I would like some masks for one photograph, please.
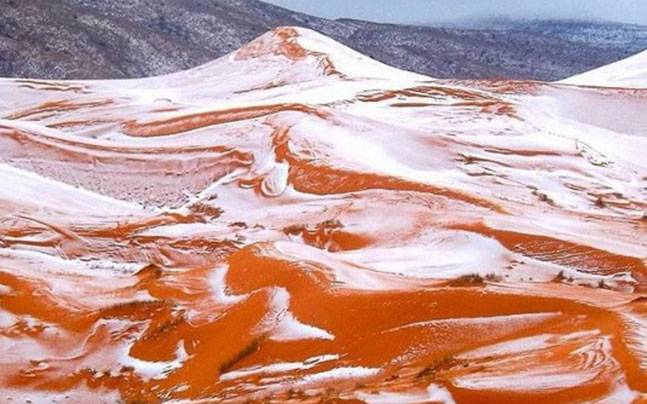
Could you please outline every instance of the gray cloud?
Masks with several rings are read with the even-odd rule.
[[[517,18],[584,19],[625,22],[647,25],[647,0],[267,0],[265,1],[298,11],[329,18],[352,18],[376,21],[402,23],[426,23],[453,22],[467,19],[496,18]]]

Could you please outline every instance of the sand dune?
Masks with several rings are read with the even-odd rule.
[[[636,402],[647,399],[645,331],[647,327],[647,139],[639,112],[647,103],[647,89],[597,88],[599,81],[574,80],[579,86],[540,82],[439,80],[389,68],[310,30],[288,27],[269,32],[231,55],[189,71],[139,80],[61,82],[0,79],[0,384],[4,396],[15,400],[99,402],[206,402],[358,400],[368,402]]]

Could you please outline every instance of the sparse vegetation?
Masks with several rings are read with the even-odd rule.
[[[221,374],[225,373],[234,367],[236,363],[247,357],[257,351],[262,343],[266,338],[265,336],[261,336],[253,339],[245,346],[241,350],[236,353],[230,358],[222,363],[219,367],[219,373]]]
[[[574,282],[574,278],[571,276],[566,277],[565,274],[566,273],[562,270],[561,270],[552,281],[555,282],[563,282],[565,281],[570,283]]]
[[[155,312],[154,308],[158,308],[170,307],[169,302],[165,300],[134,300],[125,302],[113,304],[100,309],[101,317],[109,318],[112,317],[118,317],[128,315],[132,315],[138,311],[141,311],[142,316],[146,317]]]
[[[475,273],[476,274],[471,274],[462,276],[450,282],[450,286],[455,286],[476,285],[480,285],[484,284],[484,279],[480,275]]]
[[[465,367],[470,365],[466,361],[460,360],[455,359],[452,355],[447,355],[441,359],[434,362],[422,369],[416,376],[417,379],[424,378],[432,378],[440,372],[440,371],[449,369],[455,366],[461,366]]]
[[[603,208],[607,205],[606,204],[604,200],[601,196],[598,196],[595,201],[595,206],[599,208]]]
[[[473,274],[464,275],[453,280],[449,282],[449,286],[461,287],[468,286],[480,286],[485,285],[486,281],[489,282],[500,282],[503,278],[495,273],[487,273],[484,277],[477,273],[471,273]]]

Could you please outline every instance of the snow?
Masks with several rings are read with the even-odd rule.
[[[428,391],[429,400],[433,402],[437,402],[447,404],[455,404],[455,402],[449,391],[444,387],[436,384],[432,384],[428,386],[427,393]]]
[[[355,393],[355,397],[369,404],[419,404],[428,403],[451,404],[456,404],[450,392],[444,386],[432,383],[423,391],[412,390],[407,392],[375,391],[370,392],[360,391]]]
[[[135,373],[146,380],[150,380],[161,379],[171,372],[182,367],[183,364],[189,357],[184,347],[184,341],[181,339],[177,344],[175,352],[175,359],[170,361],[147,361],[131,356],[130,352],[132,344],[122,342],[115,355],[115,362],[114,369],[119,369],[122,367],[132,367]],[[113,331],[120,330],[129,326],[128,322],[121,320],[101,320],[99,324]]]
[[[584,331],[565,335],[539,335],[508,341],[461,354],[457,357],[482,365],[477,372],[457,376],[453,383],[458,387],[473,389],[496,389],[514,391],[528,391],[579,386],[590,382],[608,370],[616,368],[617,363],[611,354],[611,343],[609,338],[596,331]],[[556,349],[565,350],[565,354],[559,355],[553,354]],[[519,364],[524,361],[523,369]]]
[[[229,56],[188,71],[139,80],[83,82],[84,93],[21,89],[18,81],[2,81],[12,102],[4,101],[0,127],[0,264],[9,281],[0,285],[0,300],[43,298],[82,318],[72,336],[53,318],[46,323],[34,315],[0,310],[0,328],[12,327],[19,322],[46,327],[42,335],[0,336],[4,377],[23,366],[24,358],[49,357],[52,365],[39,384],[88,368],[113,375],[120,366],[131,366],[142,380],[161,380],[199,353],[180,339],[171,361],[144,361],[129,354],[134,341],[146,332],[165,339],[165,310],[149,312],[167,306],[192,329],[188,343],[201,344],[202,321],[236,321],[222,315],[260,290],[270,297],[267,311],[255,314],[249,334],[268,337],[253,354],[219,377],[233,392],[255,398],[296,387],[326,388],[377,376],[394,362],[417,355],[420,342],[434,355],[433,331],[457,332],[470,328],[480,338],[496,328],[497,340],[448,341],[456,359],[468,361],[472,368],[448,369],[440,384],[418,381],[408,391],[358,387],[350,394],[368,402],[455,402],[447,386],[486,391],[542,392],[585,384],[606,383],[608,400],[627,401],[640,395],[623,374],[626,366],[610,343],[625,345],[632,358],[645,359],[644,316],[629,303],[644,284],[642,274],[647,238],[641,230],[646,186],[644,95],[639,91],[582,87],[573,84],[638,87],[645,83],[645,53],[561,84],[445,81],[399,71],[374,61],[309,30],[290,28],[269,33]],[[235,271],[254,271],[257,260],[286,263],[296,276],[317,279],[319,310],[334,310],[353,300],[372,334],[346,336],[344,326],[327,319],[325,329],[303,313],[303,290],[295,291],[288,276],[273,284],[271,264],[257,281],[266,283],[250,291]],[[395,334],[413,338],[395,358],[363,357],[368,337],[387,345]],[[421,309],[376,325],[365,310],[398,310],[400,298]],[[477,273],[488,280],[468,289],[447,281]],[[174,400],[196,388],[188,378],[166,394]],[[96,320],[105,309],[124,304],[118,318]],[[550,299],[550,310],[533,313],[531,299]],[[101,331],[114,338],[109,343],[89,344]],[[613,290],[576,286],[602,281]],[[502,306],[478,307],[480,301],[500,301]],[[339,315],[352,322],[357,314],[349,309]],[[608,327],[608,315],[624,327]],[[148,264],[162,271],[137,272]],[[436,316],[438,309],[447,310],[448,318]],[[574,282],[555,282],[557,274]],[[242,255],[242,267],[231,264]],[[88,107],[99,99],[108,103]],[[451,304],[465,298],[468,304]]]
[[[514,257],[495,240],[474,233],[457,231],[435,231],[422,234],[408,245],[388,248],[373,248],[365,250],[345,252],[340,254],[350,261],[362,266],[368,267],[378,271],[414,277],[437,279],[451,279],[472,273],[499,273]]]
[[[423,80],[430,80],[429,77],[403,71],[389,66],[375,60],[369,58],[364,55],[349,48],[345,47],[325,36],[312,30],[301,28],[296,28],[298,36],[297,41],[303,48],[330,55],[333,63],[340,71],[349,76],[367,78],[378,78],[388,80],[406,79]]]
[[[221,375],[219,379],[224,381],[258,375],[264,375],[289,372],[297,370],[307,370],[326,362],[333,361],[339,359],[339,355],[333,354],[328,354],[310,358],[309,358],[301,362],[277,363],[264,366],[258,366],[231,371]]]
[[[13,211],[30,211],[27,209],[45,209],[53,212],[64,212],[71,215],[77,212],[87,212],[93,216],[126,215],[139,215],[143,214],[143,209],[138,205],[117,200],[42,177],[29,171],[20,169],[4,164],[0,164],[0,201],[13,205]]]
[[[560,81],[560,83],[565,84],[587,86],[612,87],[625,88],[647,88],[647,50],[625,59]]]
[[[209,280],[213,292],[213,296],[216,302],[224,304],[234,304],[243,301],[246,297],[243,295],[232,295],[227,293],[226,288],[226,284],[225,279],[228,269],[225,265],[214,268]]]
[[[278,341],[292,341],[302,339],[313,339],[334,340],[334,336],[325,330],[303,323],[296,318],[289,310],[289,306],[290,296],[287,290],[283,288],[274,288],[271,298],[271,308],[266,317],[267,327],[271,328],[271,339]]]
[[[306,385],[328,381],[348,379],[357,379],[368,378],[377,375],[381,369],[362,367],[340,367],[329,370],[306,375],[294,382],[289,383],[291,384],[298,385]]]
[[[10,313],[3,310],[1,310],[0,313],[0,328],[8,328],[12,326],[16,323],[17,319],[15,316]],[[0,291],[0,296],[3,294],[8,294],[9,292],[9,288],[8,288],[3,285],[2,286],[4,290],[5,291]]]
[[[520,324],[534,324],[558,317],[562,313],[534,313],[530,314],[508,315],[502,316],[480,317],[456,318],[434,320],[412,323],[400,326],[396,328],[387,331],[398,331],[404,329],[415,327],[446,327],[452,325],[468,325],[481,327],[485,332],[489,327],[496,326],[499,330],[513,323],[516,328]]]

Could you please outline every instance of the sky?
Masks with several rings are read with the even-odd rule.
[[[302,12],[328,18],[353,18],[374,21],[410,24],[432,24],[446,22],[458,22],[469,19],[496,18],[526,18],[530,19],[541,18],[615,21],[647,25],[647,0],[264,0],[264,1]]]

